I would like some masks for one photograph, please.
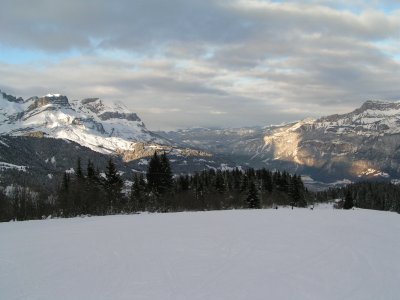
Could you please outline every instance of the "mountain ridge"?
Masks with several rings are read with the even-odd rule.
[[[211,156],[211,154],[193,149],[182,148],[167,139],[160,136],[147,129],[145,125],[137,114],[130,111],[122,102],[107,103],[99,98],[88,98],[70,101],[66,96],[59,94],[50,94],[40,97],[31,97],[26,100],[12,96],[0,91],[0,135],[44,137],[49,137],[70,140],[100,153],[121,155],[126,159],[137,159],[151,155],[156,151],[164,151],[176,154],[199,156]]]
[[[266,167],[272,169],[286,169],[291,172],[300,173],[318,180],[326,181],[376,179],[383,180],[400,178],[400,101],[386,101],[368,100],[358,108],[348,113],[331,115],[318,118],[307,118],[299,121],[273,126],[213,130],[209,129],[184,130],[173,132],[159,132],[159,134],[190,146],[194,146],[207,151],[232,155],[237,162],[254,167]]]
[[[66,96],[59,94],[48,94],[42,97],[32,97],[25,100],[0,92],[0,135],[7,136],[41,138],[45,137],[71,141],[102,154],[118,156],[125,162],[136,161],[151,156],[155,151],[169,153],[181,167],[186,166],[190,173],[191,167],[187,164],[186,157],[193,157],[192,163],[197,164],[196,171],[202,165],[206,168],[213,168],[241,166],[286,170],[293,173],[302,174],[305,178],[323,182],[347,182],[367,179],[386,180],[398,180],[400,176],[400,102],[368,100],[359,107],[348,113],[306,119],[278,125],[220,129],[196,128],[165,132],[155,132],[148,130],[139,116],[119,102],[111,104],[99,98],[88,98],[70,101]],[[18,160],[3,162],[18,165]]]

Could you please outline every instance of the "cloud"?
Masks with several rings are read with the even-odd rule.
[[[400,6],[394,1],[326,1],[320,0],[298,1],[226,0],[158,0],[112,1],[100,0],[77,1],[37,0],[33,6],[31,1],[4,0],[0,12],[0,48],[7,50],[7,56],[0,54],[0,89],[25,97],[56,92],[66,94],[73,99],[95,96],[110,100],[121,100],[138,113],[150,128],[166,128],[200,126],[230,126],[261,125],[341,112],[352,109],[368,99],[400,99],[400,67],[398,47],[400,43]],[[12,61],[7,61],[14,49],[18,53]],[[20,63],[14,64],[22,55],[26,56]]]

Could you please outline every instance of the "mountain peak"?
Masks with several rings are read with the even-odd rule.
[[[115,102],[111,104],[105,103],[99,98],[86,98],[77,103],[77,105],[80,105],[83,110],[88,110],[93,113],[94,113],[103,121],[114,119],[124,119],[128,121],[141,122],[141,120],[136,113],[130,112],[123,103],[119,102]]]
[[[18,98],[14,96],[7,94],[4,92],[3,93],[0,89],[0,94],[2,98],[10,102],[21,103],[25,102],[24,101],[21,97]]]
[[[30,111],[50,104],[61,107],[65,107],[70,108],[70,104],[67,97],[59,94],[46,94],[48,95],[38,98],[33,98],[31,99],[35,102],[28,107],[28,111]]]
[[[54,94],[50,93],[42,97],[53,98],[58,98],[62,96],[61,94]]]
[[[367,101],[363,103],[361,107],[355,110],[355,112],[362,112],[368,110],[381,110],[396,109],[400,109],[400,102],[398,101],[391,101],[373,100],[367,100]]]

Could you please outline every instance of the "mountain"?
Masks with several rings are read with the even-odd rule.
[[[156,152],[168,152],[175,173],[184,173],[198,171],[208,168],[222,168],[235,166],[226,159],[201,150],[181,146],[148,130],[137,114],[130,111],[121,103],[110,103],[98,98],[91,98],[71,101],[65,96],[58,94],[51,94],[41,97],[32,97],[27,99],[17,98],[0,91],[0,169],[3,181],[26,180],[24,172],[38,176],[43,180],[58,179],[65,171],[75,167],[78,156],[85,162],[90,158],[101,168],[110,156],[113,156],[121,172],[129,179],[133,172],[144,172],[147,168],[148,157],[152,156]],[[11,179],[4,174],[13,174]]]
[[[132,112],[121,103],[110,103],[98,98],[69,101],[68,97],[58,94],[49,94],[43,97],[17,98],[0,91],[0,169],[2,173],[34,171],[41,176],[58,176],[75,165],[77,157],[96,159],[101,167],[111,154],[115,157],[118,165],[127,178],[134,172],[143,172],[147,167],[148,158],[156,151],[161,152],[166,151],[170,156],[175,173],[200,171],[205,168],[230,168],[238,166],[287,170],[293,173],[301,174],[308,185],[323,185],[330,182],[343,183],[365,179],[394,180],[400,179],[400,102],[376,101],[367,101],[359,108],[349,113],[322,117],[318,119],[306,119],[296,122],[273,126],[230,129],[216,129],[198,128],[168,132],[153,132],[148,129],[136,113]],[[57,164],[42,163],[55,160]]]
[[[105,104],[101,99],[93,98],[69,102],[68,97],[57,94],[51,94],[41,97],[34,97],[24,100],[1,93],[0,104],[0,134],[7,134],[15,136],[25,136],[48,137],[66,139],[90,148],[95,151],[108,154],[120,151],[135,149],[137,143],[146,143],[150,145],[171,145],[168,141],[147,130],[144,124],[136,113],[131,113],[122,103],[116,103],[109,105]]]
[[[188,146],[195,146],[206,151],[230,155],[235,161],[255,167],[263,167],[284,169],[308,176],[317,181],[328,182],[346,179],[354,181],[364,179],[400,179],[400,102],[376,101],[367,101],[359,108],[347,114],[326,116],[318,119],[307,119],[287,124],[276,126],[214,130],[201,128],[160,133],[159,134]]]
[[[109,104],[98,98],[91,98],[69,102],[68,97],[58,94],[51,94],[41,97],[32,97],[26,100],[8,95],[0,92],[0,135],[44,137],[69,140],[103,154],[119,154],[127,161],[149,156],[153,154],[155,150],[192,156],[212,156],[202,151],[180,148],[168,140],[148,130],[136,113],[131,112],[120,102]]]

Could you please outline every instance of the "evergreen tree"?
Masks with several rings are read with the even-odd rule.
[[[61,215],[65,217],[69,215],[72,208],[71,206],[70,199],[71,195],[70,194],[70,177],[68,173],[64,172],[62,182],[60,187],[58,191],[58,205],[60,212]]]
[[[84,177],[81,164],[81,160],[79,156],[77,160],[77,164],[76,177],[78,178],[82,178]]]
[[[104,185],[109,206],[110,212],[113,213],[118,209],[121,209],[123,197],[122,193],[123,183],[122,179],[119,174],[114,163],[110,157],[107,165],[107,169],[105,174],[106,176],[105,180]]]
[[[216,173],[215,180],[215,188],[217,192],[221,194],[224,193],[225,189],[226,189],[223,175],[221,171],[219,169]]]
[[[162,184],[162,167],[160,159],[156,152],[155,151],[153,156],[150,160],[148,165],[148,169],[146,174],[148,187],[151,192],[158,194],[161,186]]]
[[[144,179],[142,174],[135,174],[133,182],[131,189],[130,198],[130,206],[131,211],[135,212],[140,211],[145,211],[146,207],[145,198],[145,193],[146,187]]]
[[[354,204],[353,203],[353,199],[352,195],[350,191],[349,190],[346,194],[344,201],[343,208],[344,209],[349,209],[353,208]]]
[[[69,205],[69,216],[75,216],[84,213],[85,202],[85,194],[84,196],[85,188],[85,177],[84,177],[81,165],[81,160],[78,156],[75,174],[74,178],[71,181],[69,189],[70,190]]]
[[[159,190],[161,194],[171,192],[173,185],[173,176],[169,160],[165,152],[161,155],[160,160],[160,173],[159,175],[161,176],[160,185],[161,185]]]
[[[258,192],[255,184],[252,180],[249,185],[249,187],[247,199],[247,204],[248,208],[253,208],[251,209],[258,208],[256,209],[261,208],[260,200],[258,196]]]
[[[300,176],[293,175],[290,180],[289,186],[288,190],[291,201],[291,202],[294,206],[303,207],[307,206],[307,202],[305,200],[304,190],[304,186],[303,184]]]
[[[104,214],[106,211],[101,183],[99,175],[94,166],[93,162],[89,158],[87,166],[87,175],[85,189],[85,205],[86,205],[85,209],[86,213],[97,214]]]
[[[6,222],[11,220],[12,218],[11,209],[10,204],[7,198],[4,194],[2,190],[0,192],[0,222]]]

